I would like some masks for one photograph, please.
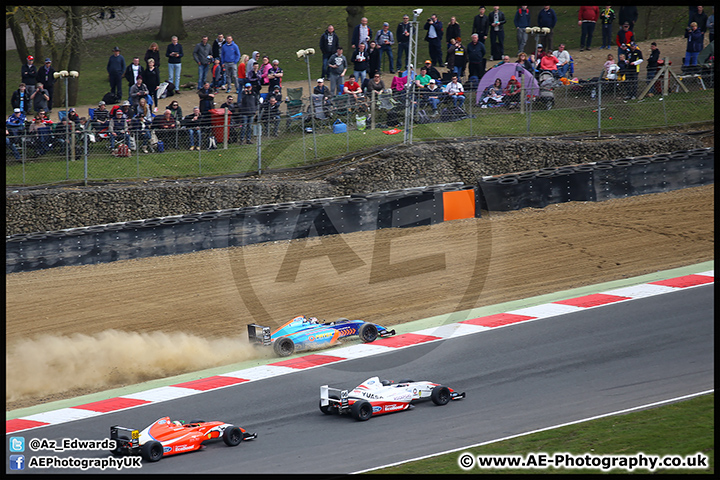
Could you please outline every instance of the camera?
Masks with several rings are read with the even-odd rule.
[[[422,8],[418,8],[412,11],[415,16],[419,16],[422,12],[423,10]]]

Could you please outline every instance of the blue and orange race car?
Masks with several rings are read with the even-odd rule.
[[[341,318],[334,322],[320,322],[316,317],[297,316],[271,333],[270,327],[253,324],[248,324],[248,336],[251,343],[257,343],[266,346],[272,345],[275,353],[282,357],[288,356],[297,351],[320,348],[335,345],[340,339],[357,335],[365,343],[373,342],[377,338],[395,335],[395,330],[389,330],[382,326],[361,320],[352,320]]]

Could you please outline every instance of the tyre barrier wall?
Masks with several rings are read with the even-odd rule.
[[[507,211],[525,208],[543,208],[547,205],[572,201],[601,201],[638,195],[663,192],[714,183],[714,147],[690,150],[683,150],[665,154],[608,160],[572,166],[554,167],[484,178],[478,184],[479,209],[490,211]]]
[[[180,254],[209,249],[248,245],[258,243],[373,230],[384,228],[401,228],[435,224],[445,221],[473,217],[480,212],[475,207],[477,202],[475,186],[458,183],[431,186],[258,206],[148,219],[30,234],[19,234],[6,237],[6,273],[36,270],[55,267],[101,263],[154,256]]]

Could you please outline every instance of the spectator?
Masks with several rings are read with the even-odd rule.
[[[429,83],[432,78],[427,74],[427,69],[424,65],[420,70],[420,74],[416,77],[415,82],[416,86],[420,89],[424,89]]]
[[[106,102],[100,101],[97,108],[94,110],[93,119],[91,123],[92,128],[97,132],[99,132],[109,127],[110,113],[106,106]]]
[[[704,6],[697,6],[692,14],[689,19],[688,26],[693,22],[697,23],[698,28],[703,34],[707,31],[707,27],[708,17],[706,13],[704,13]]]
[[[144,72],[142,77],[144,85],[146,86],[152,98],[154,104],[157,105],[158,100],[157,97],[157,91],[159,87],[160,83],[160,78],[158,69],[155,65],[155,60],[151,58],[148,61],[148,68]]]
[[[638,18],[638,11],[636,6],[621,6],[619,10],[618,16],[619,22],[621,25],[627,22],[629,26],[629,31],[632,32],[634,31],[634,26]]]
[[[171,36],[171,43],[167,46],[165,55],[168,59],[169,82],[173,84],[175,88],[175,93],[180,93],[179,89],[181,80],[182,58],[184,55],[182,45],[178,43],[178,36]]]
[[[521,6],[516,13],[514,19],[514,24],[516,28],[517,41],[518,45],[518,53],[523,52],[527,43],[528,35],[526,28],[531,26],[530,14],[528,6]]]
[[[52,148],[51,139],[51,128],[49,124],[45,124],[40,116],[36,116],[33,121],[28,130],[30,144],[35,147],[35,156],[41,156],[48,152]]]
[[[27,63],[21,67],[21,82],[27,86],[27,92],[31,96],[35,88],[36,81],[37,75],[37,70],[34,64],[34,57],[30,55],[31,56],[27,56]]]
[[[250,93],[255,95],[259,95],[262,79],[260,75],[260,65],[257,61],[253,65],[252,70],[247,74],[246,83],[251,83],[251,88]],[[244,95],[247,91],[245,88],[242,93]],[[238,97],[241,98],[242,94]]]
[[[624,22],[620,30],[616,36],[616,43],[618,47],[618,55],[623,54],[627,55],[629,52],[629,46],[634,40],[634,35],[630,28],[630,22]]]
[[[280,121],[280,111],[279,109],[280,105],[276,97],[270,95],[267,102],[263,103],[261,110],[261,121],[264,127],[264,130],[266,137],[271,135],[277,138]]]
[[[135,116],[139,113],[143,119],[148,123],[152,122],[153,115],[152,110],[145,97],[141,97],[139,100],[134,112]]]
[[[430,105],[432,109],[432,115],[434,116],[438,114],[438,107],[441,101],[441,97],[443,94],[442,90],[439,88],[435,80],[431,79],[427,87],[422,94],[422,98],[424,102]]]
[[[567,73],[569,69],[571,60],[570,54],[565,50],[565,44],[560,44],[557,50],[553,52],[553,56],[557,58],[557,73],[559,77],[567,77]]]
[[[6,128],[6,147],[10,148],[12,152],[15,159],[19,160],[22,158],[20,154],[17,149],[16,144],[19,140],[15,134],[11,133],[11,131]]]
[[[478,34],[478,41],[483,44],[483,48],[488,35],[488,31],[490,26],[490,20],[489,16],[485,15],[486,10],[484,6],[479,6],[479,14],[474,17],[472,34]]]
[[[392,48],[395,41],[393,33],[389,29],[389,23],[385,22],[384,21],[382,29],[378,30],[375,38],[376,44],[380,46],[380,65],[382,70],[382,57],[384,52],[389,57],[389,72],[394,73],[393,67],[394,63]]]
[[[144,77],[144,70],[140,63],[139,57],[134,57],[131,64],[127,66],[124,72],[124,77],[128,83],[128,91],[136,84],[138,77]]]
[[[50,98],[47,91],[44,87],[42,83],[38,82],[36,86],[35,90],[30,97],[33,102],[33,107],[36,112],[44,111],[48,109],[48,103]]]
[[[633,42],[630,46],[630,52],[627,58],[627,69],[626,73],[627,91],[627,95],[626,99],[635,99],[637,94],[638,73],[640,69],[640,65],[643,61],[643,56],[638,46]]]
[[[328,78],[328,63],[329,59],[336,51],[339,44],[339,37],[334,31],[334,26],[329,24],[327,28],[320,39],[320,49],[323,55],[322,70],[321,76],[324,78]]]
[[[370,95],[373,90],[377,96],[385,91],[385,86],[380,74],[376,73],[372,79],[367,82],[366,94]]]
[[[48,93],[48,110],[51,110],[53,106],[53,95],[55,79],[54,75],[55,71],[52,66],[52,62],[50,58],[46,58],[44,66],[38,68],[36,79],[36,83],[42,83],[44,87]]]
[[[353,62],[354,70],[354,74],[361,84],[362,84],[367,77],[368,61],[367,53],[365,49],[366,48],[364,43],[361,43],[352,55],[351,60]]]
[[[232,36],[228,35],[224,44],[221,49],[221,62],[223,66],[227,81],[227,91],[229,94],[232,90],[233,85],[238,92],[240,85],[237,79],[238,67],[237,65],[241,57],[241,53],[237,44],[233,40]]]
[[[608,54],[606,61],[603,66],[605,74],[605,78],[609,80],[615,80],[616,78],[618,68],[616,62],[615,64],[614,58],[612,54]]]
[[[360,84],[357,83],[354,75],[351,75],[348,81],[344,83],[343,93],[347,95],[352,95],[357,102],[358,99],[358,95],[362,95],[362,90]]]
[[[351,39],[351,49],[357,49],[360,43],[364,43],[368,44],[373,38],[372,29],[368,25],[368,19],[364,16],[361,20],[360,24],[353,28],[353,33]]]
[[[501,103],[503,98],[503,92],[502,81],[499,77],[495,79],[494,83],[486,88],[482,95],[482,103],[484,103],[483,108]]]
[[[714,5],[712,13],[708,18],[707,23],[707,27],[709,34],[709,42],[713,42],[714,40]]]
[[[406,71],[401,72],[399,76],[404,77],[409,77],[411,82],[415,80],[415,78],[416,74],[414,70],[414,67],[411,63]]]
[[[145,53],[144,60],[146,63],[146,69],[150,67],[150,59],[154,60],[154,65],[157,70],[158,78],[160,78],[160,56],[159,47],[156,42],[152,42]]]
[[[30,112],[30,95],[26,87],[26,83],[20,83],[18,89],[14,91],[11,97],[11,105],[14,109],[17,108],[21,110],[25,116]]]
[[[225,102],[221,105],[221,108],[226,109],[228,113],[228,117],[230,126],[229,134],[231,141],[235,142],[239,133],[239,128],[241,125],[240,111],[240,107],[239,103],[234,101],[233,95],[228,95]]]
[[[507,55],[503,55],[503,56],[500,62],[492,66],[494,67],[491,68],[496,68],[504,64],[509,63],[510,63],[510,57]]]
[[[79,115],[78,115],[76,110],[74,107],[70,107],[68,111],[67,118],[72,122],[75,124],[78,124],[80,119]]]
[[[198,65],[198,89],[200,89],[205,82],[206,78],[208,75],[209,69],[213,61],[212,46],[208,44],[209,38],[205,34],[201,39],[201,42],[195,45],[193,52],[193,59]]]
[[[476,77],[478,80],[481,79],[485,71],[485,61],[484,57],[486,53],[485,47],[483,43],[479,41],[479,34],[475,33],[471,36],[471,41],[466,47],[468,67],[469,71],[468,75],[471,77]]]
[[[454,72],[455,49],[457,44],[456,39],[450,38],[449,45],[446,54],[445,61],[445,65],[449,72]]]
[[[248,72],[252,71],[254,64],[258,63],[260,59],[260,55],[259,51],[253,51],[253,52],[247,64],[246,68],[246,72]]]
[[[129,131],[136,143],[140,143],[139,148],[145,153],[149,153],[149,146],[151,138],[151,134],[150,127],[152,123],[152,114],[149,107],[146,103],[143,107],[143,111],[147,111],[149,115],[146,119],[140,111],[134,115],[129,124]],[[140,104],[137,108],[140,109]]]
[[[454,15],[449,22],[446,27],[446,44],[447,42],[446,48],[450,48],[451,40],[453,38],[456,42],[457,37],[461,37],[461,28]]]
[[[517,78],[513,75],[508,81],[503,91],[503,94],[506,101],[512,101],[517,102],[520,98],[521,89],[521,85]]]
[[[626,83],[624,82],[628,69],[629,64],[625,54],[620,54],[618,57],[617,67],[618,65],[617,76],[618,80],[623,80],[623,91],[625,91],[624,86]]]
[[[268,93],[272,93],[276,87],[281,89],[282,85],[283,71],[281,67],[279,67],[279,60],[275,59],[271,62],[271,66],[267,73],[268,83]]]
[[[542,56],[539,67],[540,71],[548,71],[552,73],[554,77],[557,77],[558,70],[557,65],[559,61],[558,58],[551,54],[546,55]]]
[[[193,112],[183,118],[182,125],[189,131],[190,146],[189,150],[201,150],[201,115],[202,117],[199,107],[193,107]]]
[[[612,25],[615,18],[615,13],[613,9],[608,5],[600,12],[600,16],[602,31],[602,44],[601,49],[610,49],[612,41],[612,33],[613,29]]]
[[[211,84],[214,89],[219,89],[225,85],[223,70],[221,63],[221,59],[218,57],[214,57],[214,63],[212,69],[212,80]]]
[[[409,17],[406,13],[403,17],[402,22],[398,24],[395,35],[398,48],[396,66],[396,70],[400,71],[402,67],[407,65],[410,35],[412,34],[412,26],[409,21]]]
[[[240,58],[240,62],[238,65],[238,85],[243,85],[246,83],[247,71],[247,64],[249,60],[249,56],[247,54],[243,54]]]
[[[171,112],[171,114],[176,121],[180,123],[183,118],[183,114],[182,109],[177,100],[173,100],[165,109]]]
[[[136,82],[130,89],[130,103],[133,107],[137,107],[139,102],[140,98],[146,98],[149,94],[149,90],[147,86],[143,82],[143,77],[138,75]]]
[[[262,63],[260,66],[260,75],[262,80],[261,82],[261,86],[269,85],[269,81],[268,74],[269,71],[272,66],[270,62],[269,57],[266,55],[262,57]]]
[[[367,75],[368,77],[372,76],[376,73],[380,73],[381,55],[380,48],[374,40],[369,42],[369,46],[367,49],[368,64]]]
[[[595,26],[599,18],[599,6],[581,6],[578,15],[578,25],[581,26],[580,53],[584,50],[591,50],[592,38]]]
[[[19,108],[15,108],[13,112],[6,121],[6,128],[9,132],[9,136],[10,135],[17,137],[21,136],[24,132],[26,117],[22,110]]]
[[[424,30],[428,30],[424,40],[428,42],[429,48],[429,55],[433,65],[441,66],[443,64],[442,57],[442,50],[441,43],[443,35],[443,24],[433,13],[424,26]]]
[[[697,58],[700,52],[703,48],[703,35],[696,22],[692,22],[685,32],[685,37],[688,40],[686,49],[686,53],[684,63],[685,66],[693,65],[697,65]]]
[[[129,125],[128,120],[125,116],[122,111],[118,109],[115,113],[115,115],[110,122],[108,133],[111,141],[110,148],[114,150],[116,140],[124,142],[129,148],[130,143],[129,130]]]
[[[249,83],[245,83],[245,92],[244,92],[240,102],[240,115],[242,126],[240,139],[240,143],[252,144],[252,124],[257,111],[257,99],[256,95],[252,94],[252,85]]]
[[[217,60],[221,60],[221,48],[225,43],[225,39],[223,33],[218,33],[217,38],[213,41],[212,48],[212,53],[214,61]],[[225,71],[221,72],[222,79],[222,83],[218,85],[213,85],[213,87],[218,89],[226,86],[227,82],[225,78]]]
[[[504,25],[506,21],[504,13],[499,8],[499,6],[493,6],[494,10],[490,15],[491,24],[490,27],[491,55],[493,60],[497,60],[502,59],[504,52]]]
[[[463,45],[460,37],[458,37],[454,45],[454,52],[453,69],[450,71],[453,72],[460,78],[464,77],[465,67],[467,63],[467,59],[465,53],[465,48]]]
[[[544,28],[549,28],[550,32],[546,34],[540,34],[538,43],[544,45],[548,52],[552,51],[553,30],[557,22],[557,16],[553,9],[551,9],[549,5],[545,5],[542,10],[538,13],[538,17],[537,22],[539,27]]]
[[[658,69],[658,62],[660,54],[660,51],[657,47],[656,42],[652,42],[650,47],[651,51],[648,59],[647,60],[647,73],[646,80],[648,83],[652,81]]]
[[[176,129],[178,125],[177,121],[173,116],[171,110],[165,110],[162,116],[155,117],[152,124],[152,128],[155,130],[158,140],[163,142],[166,146],[170,144],[170,140],[174,139]]]
[[[330,90],[327,86],[325,86],[323,78],[319,78],[318,80],[317,78],[317,84],[315,88],[313,90],[313,94],[318,95],[323,95],[325,98],[325,100],[329,99],[332,95],[331,91]]]
[[[347,61],[343,53],[343,49],[340,45],[335,53],[331,56],[328,63],[328,67],[330,80],[330,90],[337,95],[341,95],[343,91],[344,78],[347,68]]]
[[[452,99],[454,107],[458,107],[462,108],[465,100],[464,93],[464,89],[462,85],[458,80],[457,75],[453,75],[450,83],[445,87],[445,93]]]
[[[532,63],[528,58],[528,56],[525,52],[521,52],[518,56],[516,63],[520,64],[525,69],[532,74],[534,74],[535,69]]]
[[[425,63],[425,67],[429,76],[437,81],[441,80],[441,75],[437,69],[433,66],[431,61],[426,59]]]
[[[106,68],[109,76],[110,92],[114,94],[117,100],[122,99],[122,78],[126,68],[124,57],[120,53],[120,48],[116,46],[113,49],[113,55],[110,56]]]

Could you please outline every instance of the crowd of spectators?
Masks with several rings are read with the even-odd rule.
[[[184,48],[175,35],[163,51],[156,42],[151,43],[143,57],[136,55],[127,66],[119,46],[114,47],[107,63],[110,97],[99,102],[88,118],[78,116],[73,109],[55,126],[48,116],[52,109],[55,78],[51,58],[46,58],[43,66],[37,69],[32,55],[21,68],[21,81],[11,100],[14,111],[6,123],[10,149],[17,158],[17,136],[31,132],[36,154],[41,155],[52,149],[57,132],[92,132],[96,141],[108,137],[110,150],[121,142],[148,153],[159,142],[169,143],[170,135],[179,129],[187,131],[189,150],[208,148],[202,142],[203,130],[211,125],[211,111],[220,103],[229,113],[234,140],[246,144],[252,144],[253,122],[262,122],[264,135],[278,135],[283,74],[279,61],[257,51],[243,55],[232,35],[218,34],[212,42],[205,34],[192,49],[192,60],[197,63],[197,105],[186,117],[171,96],[179,94]],[[505,32],[511,18],[516,31],[518,49],[516,62],[537,77],[546,71],[559,80],[573,74],[572,56],[563,43],[553,50],[553,37],[558,15],[546,4],[533,19],[526,5],[507,15],[496,5],[489,11],[482,5],[473,19],[467,44],[462,41],[462,25],[452,16],[446,26],[433,12],[422,25],[428,58],[417,72],[412,64],[407,64],[410,37],[415,33],[408,14],[393,29],[388,21],[375,31],[364,16],[353,29],[349,50],[344,49],[333,25],[328,25],[319,42],[322,59],[321,75],[313,92],[329,103],[334,96],[347,95],[357,104],[373,93],[402,94],[411,83],[420,95],[422,105],[429,105],[435,115],[443,102],[462,109],[468,84],[474,86],[494,67],[511,62],[505,51]],[[579,51],[591,50],[596,23],[600,22],[602,41],[599,49],[610,49],[613,42],[617,48],[617,59],[610,53],[604,65],[604,80],[626,80],[626,99],[636,98],[640,64],[646,62],[646,81],[650,83],[662,63],[657,45],[653,42],[646,61],[635,40],[633,30],[638,18],[637,6],[621,6],[616,10],[609,6],[581,6],[578,11]],[[709,17],[700,6],[689,8],[685,65],[695,65],[708,31],[710,41],[714,41],[714,13]],[[494,84],[486,91],[489,102],[501,96],[517,95],[518,80],[513,77],[505,86]],[[384,84],[381,74],[386,71],[396,75],[389,86]],[[540,35],[528,35],[526,29],[533,26],[544,28]],[[159,104],[169,99],[167,107],[158,111]],[[123,103],[109,111],[107,103]],[[127,82],[127,97],[123,97],[123,81]],[[525,53],[529,42],[535,47],[531,53]],[[487,69],[487,60],[500,62]],[[167,75],[161,72],[162,62],[166,62]],[[620,27],[615,34],[613,23],[617,19]],[[223,101],[218,97],[223,90],[226,96]],[[131,133],[141,141],[130,141]]]

